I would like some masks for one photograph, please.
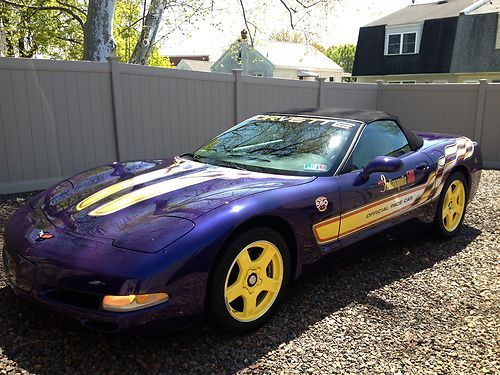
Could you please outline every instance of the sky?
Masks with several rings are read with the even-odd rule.
[[[360,27],[404,7],[412,4],[411,0],[331,0],[328,10],[318,6],[314,8],[312,16],[306,18],[297,25],[297,29],[316,34],[312,38],[326,47],[346,43],[356,44]],[[220,10],[193,25],[189,25],[184,30],[172,33],[168,38],[163,40],[159,51],[164,55],[209,54],[211,61],[215,61],[231,42],[239,37],[241,30],[245,28],[240,6],[238,0],[218,0]],[[272,33],[284,29],[290,29],[288,13],[278,0],[244,0],[247,10],[247,17],[253,21],[258,27],[256,38],[264,40]],[[423,0],[415,3],[425,3],[432,2]]]

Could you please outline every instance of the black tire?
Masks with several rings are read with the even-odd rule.
[[[468,198],[468,189],[466,177],[460,172],[456,171],[452,172],[446,181],[442,191],[439,198],[434,221],[434,226],[435,232],[439,237],[448,239],[454,236],[461,230],[466,211],[467,204]],[[464,200],[463,209],[460,220],[454,229],[448,228],[446,227],[445,222],[443,218],[443,206],[445,203],[445,198],[448,191],[451,185],[457,182],[462,184],[464,189]]]
[[[291,261],[288,247],[286,242],[278,232],[272,229],[264,227],[257,227],[245,231],[235,237],[222,251],[221,255],[214,264],[209,283],[207,295],[208,299],[208,308],[212,322],[218,328],[238,334],[242,334],[256,329],[265,323],[276,310],[289,284],[291,269]],[[249,321],[241,321],[233,315],[239,312],[234,309],[230,303],[226,303],[226,292],[230,277],[236,272],[238,279],[232,285],[239,284],[239,280],[244,280],[245,288],[252,288],[249,280],[256,280],[251,278],[254,272],[248,279],[244,277],[240,278],[240,273],[246,275],[248,274],[240,271],[237,259],[249,245],[258,241],[264,241],[274,245],[271,251],[275,254],[264,272],[275,272],[272,267],[279,258],[276,252],[276,247],[281,257],[283,268],[276,267],[282,278],[278,291],[267,297],[268,292],[256,289],[262,287],[255,283],[254,297],[256,302],[262,294],[265,296],[261,303],[266,302],[269,306],[262,314]],[[254,251],[259,254],[259,246],[251,248],[249,254]],[[241,304],[242,308],[246,304],[242,294]],[[261,277],[265,276],[260,273],[257,279],[262,284]],[[262,249],[261,255],[267,250]],[[255,304],[256,308],[261,305]]]

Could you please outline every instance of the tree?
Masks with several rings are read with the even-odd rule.
[[[114,37],[116,44],[116,49],[115,54],[120,57],[120,61],[125,62],[132,62],[132,55],[141,36],[141,22],[142,20],[141,9],[143,2],[142,0],[129,0],[127,1],[120,1],[116,3],[114,26]],[[147,61],[147,64],[152,66],[167,67],[172,67],[172,65],[167,57],[161,56],[156,45],[151,45]]]
[[[269,37],[269,40],[274,41],[280,42],[297,43],[306,43],[306,39],[303,34],[302,34],[298,32],[290,32],[287,30],[281,30],[271,34]]]
[[[356,50],[356,46],[352,44],[345,44],[337,46],[332,46],[327,49],[325,54],[331,59],[344,69],[345,73],[346,72],[352,73],[352,69]]]
[[[113,36],[113,24],[115,8],[115,0],[89,0],[87,16],[87,20],[84,26],[84,44],[83,59],[93,61],[106,61],[106,57],[114,56],[116,45]]]
[[[108,23],[103,29],[101,25],[90,25],[87,16],[88,12],[101,12],[103,6],[113,6],[102,0],[93,0],[86,6],[84,0],[67,0],[63,1],[49,0],[23,0],[19,3],[15,3],[9,0],[0,0],[0,21],[4,33],[5,49],[5,55],[13,57],[24,57],[45,56],[51,58],[69,60],[80,60],[84,57],[89,60],[102,61],[115,49],[115,53],[123,63],[129,61],[140,34],[142,17],[141,12],[142,0],[123,0],[116,2],[113,14],[108,11],[106,17],[112,15],[113,25]],[[153,46],[150,52],[149,65],[168,67],[172,66],[167,58],[160,55],[157,47]],[[103,34],[108,43],[103,43],[108,49],[102,47],[99,32]],[[84,44],[84,33],[88,34]],[[91,15],[94,20],[99,18]]]
[[[0,0],[0,18],[5,29],[6,51],[8,56],[32,57],[42,53],[50,57],[75,59],[77,55],[86,60],[101,61],[121,50],[130,51],[132,43],[134,48],[127,61],[144,65],[152,60],[162,64],[166,62],[157,54],[157,43],[166,37],[173,31],[186,24],[192,24],[209,11],[214,12],[216,0],[151,0],[145,16],[140,15],[141,4],[135,4],[136,0],[120,0],[117,5],[116,0]],[[331,0],[273,0],[275,4],[280,4],[286,9],[292,29],[308,15],[314,7],[320,4],[330,4]],[[128,33],[122,30],[114,31],[114,24],[121,23],[117,13],[123,2],[130,5],[129,10],[138,17],[128,18],[129,24],[125,30],[140,30],[139,35],[133,32]],[[245,25],[249,31],[249,37],[253,45],[253,37],[249,29],[252,25],[254,36],[258,28],[247,15],[244,0],[239,0]],[[169,15],[163,35],[158,37],[166,12]],[[134,43],[127,39],[127,35],[135,37]],[[120,42],[126,41],[127,46],[121,47]]]
[[[81,59],[81,51],[83,44],[83,36],[82,32],[84,23],[86,17],[76,0],[67,0],[63,5],[54,0],[40,1],[24,0],[26,1],[18,3],[8,0],[0,0],[0,17],[6,49],[4,53],[8,56],[32,57],[38,54],[59,58]]]

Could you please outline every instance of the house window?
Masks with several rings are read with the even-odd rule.
[[[336,81],[335,80],[335,77],[329,77],[329,81],[332,82]]]
[[[491,81],[493,82],[491,83],[500,83],[500,79],[495,79]]]
[[[390,36],[389,34],[388,45],[388,54],[390,55],[399,54],[400,52],[400,44],[401,34],[391,34]]]
[[[417,32],[411,32],[409,33],[389,34],[388,36],[387,55],[415,54],[417,45]]]

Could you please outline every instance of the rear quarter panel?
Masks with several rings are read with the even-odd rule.
[[[431,177],[435,179],[435,194],[434,198],[438,197],[449,175],[454,171],[460,171],[466,176],[468,184],[468,199],[471,200],[475,195],[479,184],[482,167],[482,154],[478,143],[473,141],[466,137],[454,135],[434,133],[416,133],[424,139],[424,144],[422,149],[433,161],[435,165],[435,170]]]

